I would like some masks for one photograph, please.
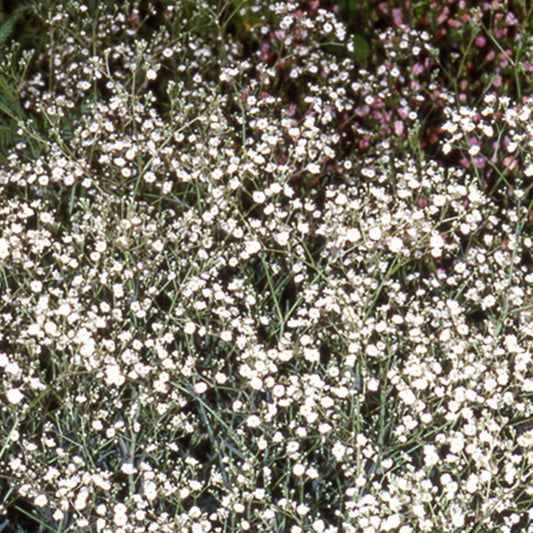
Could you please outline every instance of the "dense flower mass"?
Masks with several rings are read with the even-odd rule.
[[[95,2],[37,2],[5,16],[0,35],[5,61],[0,67],[0,147],[0,433],[0,521],[13,529],[112,533],[229,531],[347,533],[466,531],[504,532],[533,530],[533,492],[529,482],[533,453],[529,419],[533,414],[532,228],[533,126],[530,73],[532,18],[520,2],[487,1],[478,9],[461,0],[363,3],[319,0]],[[15,34],[26,23],[39,28],[41,41]]]

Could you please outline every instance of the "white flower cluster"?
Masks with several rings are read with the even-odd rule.
[[[427,32],[391,30],[380,36],[389,66],[372,73],[358,68],[351,54],[339,60],[332,50],[339,46],[355,52],[346,27],[318,1],[226,4],[181,0],[162,6],[153,2],[103,6],[90,13],[95,22],[89,35],[78,15],[91,10],[74,1],[57,4],[42,20],[56,45],[41,51],[35,61],[52,69],[46,84],[38,72],[21,84],[22,105],[47,127],[21,121],[20,136],[0,177],[0,395],[0,428],[7,439],[0,450],[0,468],[10,489],[33,505],[51,527],[103,532],[180,531],[401,532],[457,530],[478,519],[480,530],[510,531],[518,515],[506,516],[526,486],[533,456],[523,435],[524,455],[504,430],[514,412],[527,417],[531,412],[531,258],[529,179],[533,173],[530,101],[487,96],[480,111],[445,99],[442,156],[459,152],[467,161],[455,167],[405,149],[408,130],[420,122],[423,97],[417,88],[426,56],[435,55]],[[487,143],[500,142],[505,155],[490,161]],[[411,53],[418,64],[408,76],[399,68]],[[483,173],[482,157],[496,169],[492,175]],[[11,502],[0,503],[0,523]]]

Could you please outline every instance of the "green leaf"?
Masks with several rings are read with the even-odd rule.
[[[352,58],[355,62],[360,63],[364,63],[369,56],[371,51],[368,41],[360,34],[354,34],[352,41],[354,47],[354,51],[352,54]]]
[[[10,15],[2,24],[0,27],[0,49],[2,49],[10,36],[13,30],[16,23],[22,12],[19,9]]]

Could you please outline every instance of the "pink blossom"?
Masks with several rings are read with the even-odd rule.
[[[396,120],[394,123],[394,131],[396,135],[399,135],[403,134],[404,130],[404,123],[400,120]]]

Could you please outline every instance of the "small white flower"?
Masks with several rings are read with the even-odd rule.
[[[306,469],[304,465],[298,463],[294,465],[292,470],[293,474],[297,477],[300,477],[305,473]]]
[[[42,288],[43,286],[41,281],[35,280],[30,283],[30,290],[35,293],[39,293],[42,292]]]
[[[257,391],[262,390],[263,386],[263,382],[259,377],[255,376],[250,380],[250,384],[251,388]]]
[[[148,480],[144,482],[143,487],[143,491],[145,496],[149,501],[153,501],[157,496],[158,492],[156,483],[150,480]]]
[[[469,148],[468,152],[471,157],[474,157],[478,155],[480,151],[480,149],[479,145],[473,145]]]
[[[393,237],[389,239],[388,243],[388,247],[391,252],[395,253],[399,253],[402,249],[403,245],[403,240],[398,237]]]
[[[252,196],[255,203],[260,204],[264,203],[266,199],[266,198],[265,194],[261,191],[254,191],[253,195]]]
[[[366,349],[366,354],[371,357],[376,357],[379,355],[379,351],[376,345],[370,344],[369,344]]]
[[[478,492],[479,488],[478,484],[479,480],[478,476],[475,474],[471,474],[468,478],[466,484],[465,489],[466,487],[466,491],[472,494]]]
[[[315,163],[311,163],[307,165],[306,170],[310,173],[314,175],[315,175],[319,174],[321,170],[320,165],[319,165]]]
[[[304,516],[308,514],[310,510],[309,507],[302,503],[296,507],[296,511],[300,516]]]
[[[164,244],[162,240],[160,239],[156,239],[152,244],[152,248],[157,252],[161,252],[164,248]]]
[[[481,306],[483,310],[490,308],[491,308],[496,304],[496,300],[494,296],[492,295],[488,295],[481,301]]]
[[[113,285],[112,288],[115,298],[120,299],[124,296],[124,288],[122,284],[118,283],[117,283]]]
[[[146,78],[151,81],[156,79],[157,77],[157,72],[153,69],[149,69],[146,73]]]
[[[339,442],[337,441],[333,447],[332,450],[332,454],[335,458],[338,461],[342,460],[346,452],[346,447]]]
[[[464,526],[465,520],[464,514],[463,514],[459,511],[458,511],[452,515],[451,520],[452,525],[456,528],[461,528]]]
[[[232,339],[232,334],[231,332],[226,330],[226,331],[221,332],[220,337],[224,342],[230,342]]]
[[[236,502],[234,506],[234,511],[239,514],[241,514],[245,511],[246,507],[240,502]]]
[[[155,182],[156,180],[156,176],[154,172],[150,171],[149,171],[144,174],[143,178],[145,182],[150,184]]]
[[[253,240],[255,241],[247,241],[245,245],[245,252],[249,255],[253,255],[257,253],[261,250],[261,244],[257,241]]]
[[[54,322],[48,321],[44,324],[44,330],[46,334],[52,337],[56,337],[60,334],[59,333],[57,326]]]
[[[207,391],[208,387],[206,383],[202,381],[199,381],[194,385],[194,389],[195,393],[200,395],[201,394],[205,393]]]
[[[290,233],[286,231],[284,231],[275,235],[274,237],[278,243],[282,246],[286,246],[289,241],[290,235]]]
[[[381,238],[382,234],[381,229],[378,227],[375,227],[371,228],[368,234],[369,238],[374,241],[378,241]]]
[[[136,473],[137,473],[137,469],[135,467],[132,463],[123,463],[120,470],[123,474],[128,475],[132,475]]]
[[[383,531],[385,531],[396,530],[399,526],[401,522],[400,516],[396,514],[389,516],[384,522],[383,521],[381,526]]]
[[[0,260],[3,260],[7,258],[9,254],[9,244],[8,240],[4,238],[0,238]]]
[[[437,464],[441,460],[436,450],[435,446],[431,445],[425,445],[423,449],[424,453],[424,462],[426,466],[433,466]]]
[[[184,332],[189,335],[193,335],[196,330],[196,326],[195,324],[191,322],[187,322],[184,327]]]
[[[34,504],[38,507],[44,507],[48,502],[48,498],[43,494],[39,494],[34,500]]]
[[[261,420],[259,416],[255,415],[252,415],[248,417],[247,422],[246,422],[248,427],[253,428],[260,426],[261,422]]]
[[[319,474],[316,468],[312,467],[309,467],[306,471],[306,475],[311,479],[317,479],[319,476]]]
[[[108,385],[114,385],[118,387],[122,386],[125,382],[125,378],[122,374],[119,366],[115,364],[111,364],[106,369],[106,380],[105,380]]]
[[[13,404],[16,405],[18,404],[23,400],[24,396],[18,388],[14,388],[7,391],[6,392],[6,396],[8,401]]]
[[[413,392],[409,389],[404,389],[406,390],[402,390],[399,394],[400,399],[407,405],[413,405],[416,401],[416,397]]]
[[[127,509],[125,505],[121,504],[116,504],[114,508],[114,512],[115,512],[113,520],[114,524],[119,527],[125,526],[128,522],[128,518],[126,513]]]

